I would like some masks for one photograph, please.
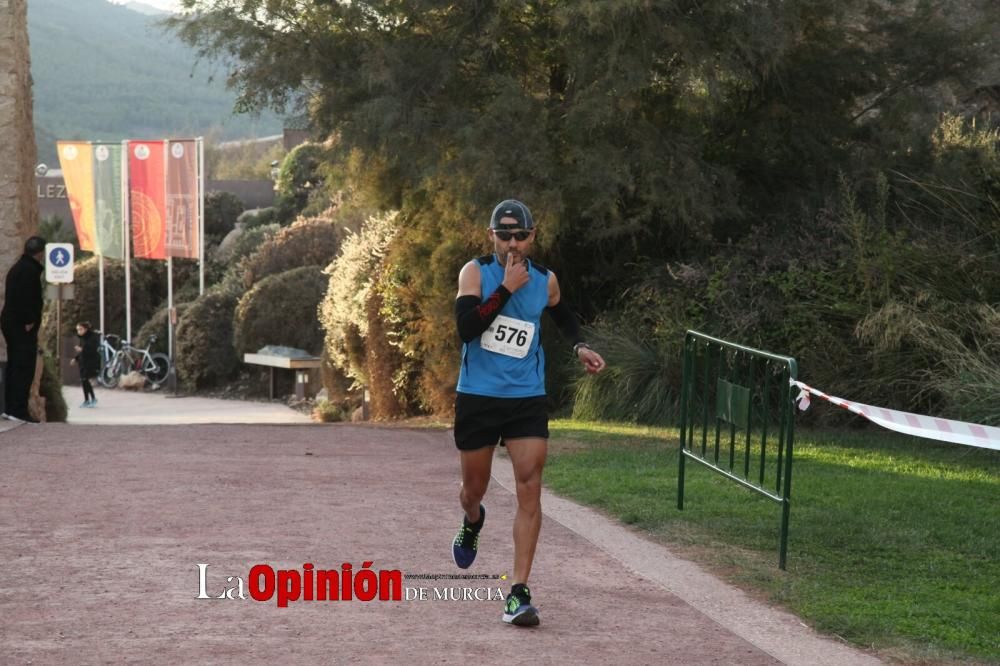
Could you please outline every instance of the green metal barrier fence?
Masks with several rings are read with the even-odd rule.
[[[794,429],[794,404],[788,380],[797,378],[797,365],[795,359],[735,344],[694,331],[688,331],[685,338],[680,416],[680,449],[678,491],[678,509],[684,509],[685,460],[691,459],[780,504],[781,508],[779,554],[779,568],[785,569],[789,521]]]

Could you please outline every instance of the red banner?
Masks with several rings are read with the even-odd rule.
[[[197,168],[197,143],[193,140],[171,140],[169,144],[166,175],[166,206],[167,216],[166,239],[166,250],[168,255],[173,257],[198,258],[199,241],[198,237],[199,223],[199,188]]]
[[[134,141],[129,143],[130,216],[132,229],[133,253],[136,258],[166,259],[165,238],[166,202],[165,183],[165,147],[162,141]]]

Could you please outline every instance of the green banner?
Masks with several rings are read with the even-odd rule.
[[[122,174],[122,149],[120,144],[111,144],[93,143],[93,172],[95,196],[95,220],[96,234],[95,253],[113,259],[123,259],[123,241]]]

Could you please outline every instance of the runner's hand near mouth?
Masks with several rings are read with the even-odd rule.
[[[530,277],[524,260],[514,262],[513,254],[508,251],[506,265],[502,284],[512,294],[529,282]]]

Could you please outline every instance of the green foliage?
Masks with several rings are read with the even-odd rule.
[[[242,219],[243,229],[250,229],[273,225],[279,225],[277,208],[272,207],[262,209],[256,213],[247,215]]]
[[[283,228],[272,236],[263,240],[258,248],[242,262],[243,278],[244,287],[248,289],[263,278],[303,266],[318,266],[325,267],[336,255],[340,247],[341,232],[338,228],[338,218],[336,209],[329,209],[320,216],[309,218],[301,218],[289,227]]]
[[[488,246],[485,220],[480,224],[473,223],[470,211],[462,209],[454,199],[455,208],[449,209],[446,201],[438,200],[402,219],[399,232],[392,240],[387,251],[383,315],[391,320],[402,351],[412,365],[405,374],[425,411],[437,414],[449,414],[454,408],[454,391],[458,377],[461,343],[455,331],[454,302],[459,271],[466,262],[485,253]],[[438,239],[436,243],[428,244],[426,238]],[[440,191],[439,196],[447,198],[447,193]]]
[[[325,332],[325,348],[333,365],[359,384],[369,384],[363,346],[368,334],[368,318],[365,307],[370,298],[373,284],[381,273],[386,249],[398,230],[395,214],[371,217],[358,234],[351,233],[343,241],[339,254],[324,271],[329,276],[327,289],[319,310],[320,322]]]
[[[942,413],[964,420],[990,425],[1000,425],[1000,408],[995,399],[1000,386],[1000,312],[993,306],[982,304],[937,302],[927,299],[916,303],[889,302],[859,323],[858,330],[861,339],[872,346],[874,354],[896,360],[895,373],[883,375],[882,380],[909,397],[909,404],[930,404],[935,413]]]
[[[236,354],[233,345],[233,312],[239,299],[239,292],[230,285],[220,285],[208,290],[192,303],[178,323],[174,361],[180,381],[190,390],[215,386],[230,379],[235,373],[241,360]]]
[[[79,257],[80,250],[77,235],[73,226],[72,221],[64,222],[61,217],[54,215],[44,217],[40,220],[37,234],[50,243],[71,243],[74,247],[74,256]]]
[[[231,243],[226,245],[220,254],[220,259],[226,261],[232,271],[238,270],[242,260],[258,251],[262,246],[276,235],[281,228],[277,223],[258,226],[246,227]]]
[[[329,204],[322,167],[323,163],[329,159],[329,152],[325,146],[313,143],[305,143],[296,147],[288,153],[281,165],[276,185],[277,195],[276,207],[283,223],[287,222],[299,215],[314,215],[325,209]]]
[[[456,273],[464,262],[484,249],[486,219],[495,201],[513,195],[529,203],[539,224],[537,256],[558,273],[564,295],[589,320],[617,323],[632,341],[627,357],[641,359],[643,345],[665,360],[687,326],[797,357],[812,383],[859,399],[908,402],[882,380],[903,374],[901,360],[875,353],[854,335],[856,323],[892,299],[910,302],[920,289],[957,303],[969,298],[993,304],[996,264],[997,164],[989,133],[944,114],[1000,61],[1000,43],[990,37],[1000,24],[1000,5],[974,0],[951,16],[946,2],[886,3],[794,1],[780,3],[676,2],[393,3],[260,3],[251,17],[228,2],[185,1],[203,11],[173,20],[172,27],[206,56],[233,57],[245,62],[232,79],[248,109],[293,103],[308,81],[310,118],[329,141],[327,163],[304,169],[382,209],[399,209],[401,231],[390,241],[377,281],[388,337],[404,354],[393,387],[412,386],[425,410],[450,412],[458,358],[451,311]],[[637,418],[635,364],[626,373],[593,381],[604,410]],[[345,327],[336,343],[341,365],[363,376],[364,338]],[[303,206],[303,187],[288,187]],[[663,298],[670,307],[640,307]],[[670,276],[656,286],[647,275]]]
[[[204,209],[205,213],[205,224],[206,244],[210,241],[216,244],[234,228],[238,217],[244,210],[244,203],[235,195],[228,192],[210,192],[205,195]]]
[[[344,420],[345,416],[343,408],[327,400],[322,399],[317,401],[313,409],[312,416],[314,420],[322,422],[339,422]]]
[[[155,312],[141,327],[135,337],[135,344],[144,347],[150,344],[151,339],[154,335],[158,338],[149,348],[151,353],[157,352],[167,354],[169,345],[168,310],[165,304]],[[183,317],[190,305],[189,301],[175,305],[179,322]]]
[[[250,140],[235,144],[221,145],[217,142],[206,140],[205,147],[205,165],[206,175],[209,180],[272,180],[271,164],[276,161],[280,163],[286,154],[281,137],[270,141],[256,141]]]
[[[651,424],[672,424],[676,422],[681,370],[677,342],[673,340],[636,339],[618,324],[595,326],[589,338],[608,363],[607,370],[597,375],[588,375],[578,381],[573,410],[573,418],[588,420],[602,420]]]
[[[405,375],[405,360],[397,346],[392,343],[389,338],[390,330],[382,316],[383,306],[383,298],[378,289],[372,289],[365,305],[367,325],[367,334],[364,340],[365,366],[370,398],[370,418],[375,420],[392,419],[407,415],[411,410],[410,397],[405,390],[408,388]]]
[[[323,335],[316,314],[328,282],[319,266],[303,266],[264,278],[240,298],[233,315],[233,345],[239,358],[246,353],[254,353],[263,346],[270,345],[288,346],[305,350],[316,355],[322,347]]]

